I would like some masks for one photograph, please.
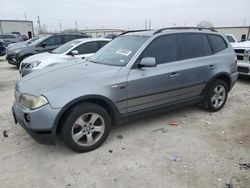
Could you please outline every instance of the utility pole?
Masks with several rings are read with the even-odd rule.
[[[149,18],[149,30],[151,30],[151,20]]]
[[[25,11],[25,19],[27,22],[27,16]]]
[[[246,26],[246,17],[244,17],[244,26]]]
[[[78,24],[76,20],[75,22],[76,32],[78,29]]]
[[[39,26],[39,34],[41,31],[41,26],[40,21],[40,17],[38,15],[37,19],[38,18],[37,22]]]
[[[147,20],[145,20],[145,30],[147,30]]]
[[[46,26],[47,25],[43,24],[44,28],[44,33],[46,33]]]
[[[60,32],[62,32],[62,26],[60,22],[59,24]]]

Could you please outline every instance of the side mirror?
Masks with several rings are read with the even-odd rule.
[[[42,48],[45,48],[46,44],[47,43],[43,43],[41,44]]]
[[[75,56],[73,55],[78,55],[80,53],[76,50],[74,50],[70,52],[70,55]]]
[[[157,60],[153,57],[147,57],[142,59],[141,59],[140,63],[136,66],[139,68],[146,67],[156,67],[157,66],[156,61]]]

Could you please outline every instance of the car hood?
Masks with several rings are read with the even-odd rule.
[[[70,64],[64,63],[43,69],[30,74],[25,76],[18,81],[16,86],[17,90],[22,93],[26,93],[38,96],[39,95],[47,95],[45,94],[61,88],[74,88],[81,87],[86,84],[95,84],[99,82],[103,79],[108,76],[112,76],[113,74],[121,69],[122,67],[105,65],[87,62],[79,62],[81,63]],[[71,92],[66,89],[65,92]]]
[[[27,46],[28,46],[27,43],[23,42],[19,42],[17,43],[9,44],[7,48],[9,50],[20,48]]]
[[[236,43],[232,46],[235,48],[250,48],[250,41],[247,41],[243,42]]]
[[[41,53],[33,55],[24,59],[23,62],[24,63],[30,63],[36,61],[41,61],[54,57],[52,58],[57,58],[61,56],[63,54],[56,54],[45,52],[43,53]]]

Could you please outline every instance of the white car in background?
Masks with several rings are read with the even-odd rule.
[[[234,35],[230,34],[225,34],[228,40],[232,45],[233,46],[238,43],[238,42]]]
[[[79,39],[73,40],[61,46],[50,52],[47,52],[34,55],[26,58],[21,62],[19,70],[19,71],[22,77],[28,74],[37,70],[41,69],[61,63],[65,63],[66,62],[70,63],[79,61],[79,59],[83,59],[91,56],[110,41],[112,41],[110,39],[100,38],[81,38],[83,39]]]
[[[236,43],[238,44],[233,45],[233,47],[237,56],[237,58],[238,64],[237,62],[238,67],[238,71],[240,75],[250,76],[250,39],[247,40],[247,41]]]

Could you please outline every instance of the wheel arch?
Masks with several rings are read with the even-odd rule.
[[[52,133],[54,135],[55,135],[59,132],[62,125],[62,121],[64,120],[65,116],[71,109],[77,105],[82,104],[80,103],[88,102],[97,104],[104,108],[109,114],[111,118],[111,122],[112,124],[116,124],[117,120],[119,117],[119,112],[117,108],[113,102],[109,99],[103,96],[99,95],[89,95],[85,96],[79,97],[71,101],[64,106],[58,114],[53,124]]]
[[[219,79],[224,81],[227,85],[228,87],[228,91],[230,91],[232,82],[231,79],[230,74],[226,72],[221,72],[223,73],[219,73],[217,74],[211,79],[210,80],[207,84],[204,90],[203,89],[203,94],[207,94],[206,93],[209,87],[214,81]]]

